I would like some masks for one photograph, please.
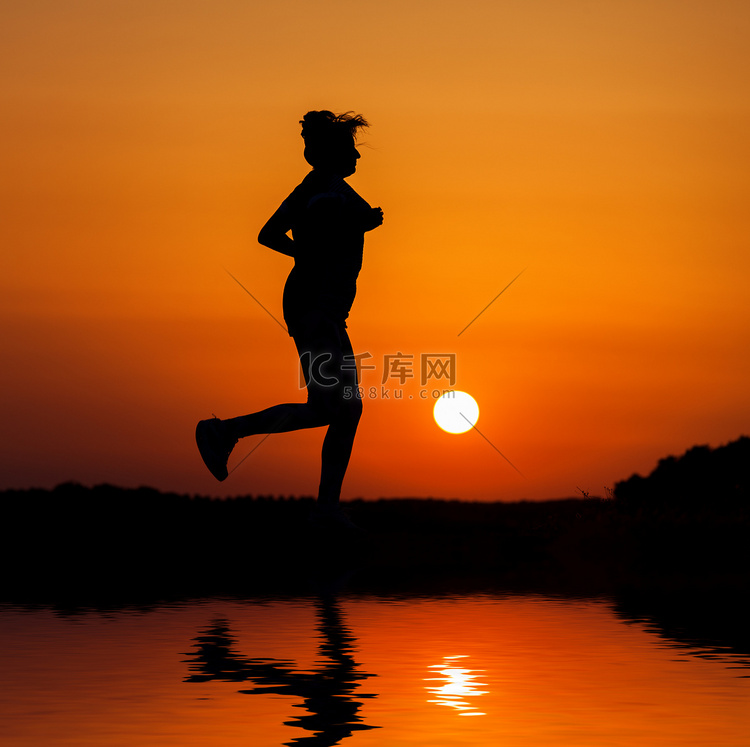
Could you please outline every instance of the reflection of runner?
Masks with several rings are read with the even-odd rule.
[[[297,726],[315,733],[293,739],[288,745],[310,745],[316,747],[329,747],[352,735],[353,731],[377,728],[362,723],[358,712],[362,703],[352,697],[359,681],[374,676],[360,671],[352,655],[355,640],[343,624],[339,607],[335,600],[328,598],[317,602],[318,629],[324,638],[319,647],[320,656],[328,660],[315,671],[295,672],[292,663],[264,658],[246,660],[232,651],[234,641],[227,622],[219,620],[196,638],[196,652],[190,662],[195,673],[186,678],[186,682],[224,681],[231,682],[252,682],[257,686],[240,692],[251,694],[280,694],[301,697],[308,713],[285,723],[292,726]],[[357,693],[357,698],[374,698],[374,694]]]
[[[283,301],[284,317],[299,354],[307,388],[307,402],[282,404],[248,415],[226,420],[215,418],[198,422],[196,438],[202,458],[213,475],[220,480],[227,478],[227,460],[238,439],[255,434],[276,433],[328,425],[322,452],[322,465],[316,518],[322,522],[352,526],[338,508],[340,494],[362,408],[353,353],[345,322],[356,293],[356,281],[361,267],[364,233],[383,224],[382,209],[370,207],[343,179],[354,173],[360,155],[355,146],[356,132],[368,124],[360,115],[335,115],[328,111],[311,111],[301,120],[306,159],[314,169],[281,205],[259,233],[259,242],[296,260],[285,286]]]

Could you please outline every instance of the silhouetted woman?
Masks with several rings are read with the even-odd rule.
[[[297,348],[307,388],[307,403],[280,404],[255,413],[226,420],[216,418],[200,421],[196,429],[197,444],[205,464],[219,481],[227,477],[227,460],[238,439],[249,435],[284,432],[328,425],[323,445],[321,476],[316,517],[323,522],[349,524],[337,505],[362,409],[354,357],[345,322],[355,297],[357,277],[362,265],[364,234],[383,223],[382,209],[372,208],[343,180],[354,173],[360,156],[355,144],[357,131],[369,125],[363,117],[349,113],[336,115],[329,111],[310,111],[301,120],[305,159],[313,168],[260,230],[259,243],[294,258],[295,263],[284,288],[283,310],[289,333]]]

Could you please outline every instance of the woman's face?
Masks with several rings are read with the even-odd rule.
[[[355,173],[357,165],[357,161],[360,157],[353,138],[343,140],[333,149],[327,155],[322,165],[324,169],[332,172],[343,177],[349,176]]]

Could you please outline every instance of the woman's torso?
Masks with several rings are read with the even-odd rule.
[[[295,265],[288,278],[284,291],[284,315],[291,334],[299,323],[319,315],[342,323],[347,317],[356,293],[356,281],[362,265],[365,220],[371,208],[342,178],[312,171],[285,201],[291,215],[292,234],[295,246]]]

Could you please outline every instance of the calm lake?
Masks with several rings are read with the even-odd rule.
[[[606,747],[620,746],[729,747],[750,746],[750,663],[737,648],[671,636],[651,620],[624,613],[618,603],[608,598],[579,599],[517,594],[474,594],[395,598],[328,593],[291,599],[211,599],[124,609],[67,611],[42,607],[0,606],[2,669],[0,676],[0,743],[6,747],[98,746],[263,747],[290,745],[365,747],[369,745],[448,745]]]

